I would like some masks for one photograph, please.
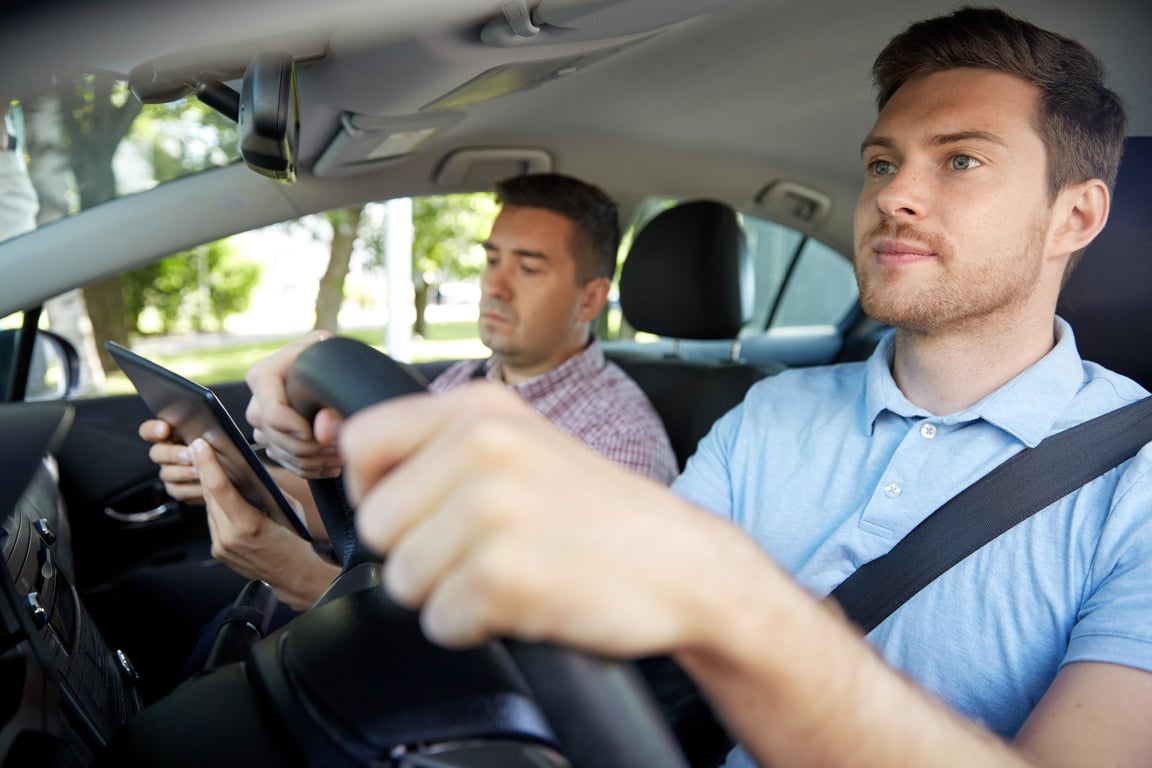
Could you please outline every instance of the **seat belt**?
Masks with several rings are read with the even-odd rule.
[[[493,358],[490,357],[479,364],[473,371],[469,378],[474,380],[485,379],[487,375],[488,362]]]
[[[951,499],[921,522],[886,554],[865,564],[841,583],[826,599],[836,601],[849,619],[868,633],[906,601],[961,560],[1007,530],[1135,455],[1144,445],[1152,441],[1152,397],[1147,397],[1046,438],[1034,447],[1023,449]]]

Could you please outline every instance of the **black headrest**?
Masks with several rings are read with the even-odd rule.
[[[745,294],[751,287],[744,237],[734,210],[723,203],[701,200],[682,203],[661,213],[646,224],[636,237],[623,267],[620,280],[620,301],[624,316],[633,328],[662,336],[684,339],[736,339],[752,303]]]
[[[1060,296],[1056,312],[1072,325],[1081,356],[1132,378],[1152,390],[1152,137],[1130,137],[1127,142],[1115,189],[1112,207],[1106,227],[1087,249]]]

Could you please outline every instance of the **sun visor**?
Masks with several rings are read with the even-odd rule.
[[[344,113],[341,118],[339,131],[316,161],[312,172],[317,176],[342,176],[375,169],[395,159],[407,155],[433,136],[459,123],[464,117],[463,111],[437,110],[412,115],[389,117]]]
[[[541,0],[530,9],[526,0],[506,0],[500,4],[501,15],[490,20],[481,30],[481,42],[494,47],[515,47],[593,41],[654,32],[685,20],[697,17],[729,4],[735,0]]]
[[[538,86],[576,73],[620,51],[637,41],[630,41],[629,43],[580,54],[532,61],[514,62],[493,67],[424,105],[421,109],[427,110],[459,107],[488,100]]]

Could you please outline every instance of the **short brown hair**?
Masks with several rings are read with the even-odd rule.
[[[1048,191],[1053,200],[1065,187],[1097,177],[1113,188],[1126,134],[1126,113],[1118,96],[1104,85],[1104,68],[1101,62],[1079,42],[1038,27],[995,8],[964,7],[948,15],[917,22],[892,39],[875,60],[872,71],[880,110],[904,82],[918,75],[965,67],[988,69],[1016,76],[1039,88],[1041,95],[1036,127],[1046,147]]]
[[[615,202],[599,188],[569,176],[552,173],[541,173],[511,177],[498,182],[495,187],[496,200],[499,204],[546,209],[566,217],[575,224],[575,241],[573,245],[577,282],[582,285],[597,277],[613,278],[620,241],[618,212]]]

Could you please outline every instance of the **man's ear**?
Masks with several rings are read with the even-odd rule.
[[[1063,256],[1077,252],[1085,248],[1103,228],[1107,220],[1110,204],[1110,196],[1107,186],[1098,178],[1067,187],[1061,191],[1053,208],[1052,227],[1050,231],[1049,254]]]
[[[606,277],[598,277],[590,280],[582,286],[582,299],[578,316],[579,322],[590,322],[595,319],[605,306],[610,288],[610,280]]]

